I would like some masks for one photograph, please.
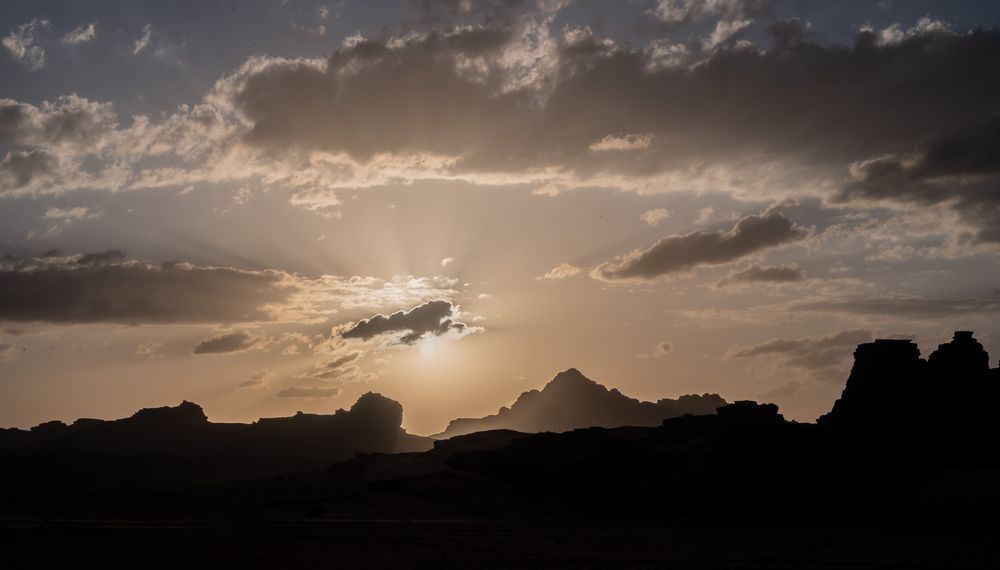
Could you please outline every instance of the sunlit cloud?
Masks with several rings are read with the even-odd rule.
[[[69,45],[78,45],[88,43],[94,40],[97,36],[96,22],[91,22],[91,23],[78,26],[63,36],[62,43]]]

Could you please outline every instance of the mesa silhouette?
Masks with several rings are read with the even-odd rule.
[[[714,414],[717,408],[727,403],[718,394],[684,395],[677,399],[661,399],[656,402],[646,402],[631,398],[614,389],[610,389],[588,378],[574,368],[558,373],[542,390],[532,390],[522,393],[510,407],[501,407],[498,413],[481,418],[461,418],[452,420],[444,431],[431,437],[442,439],[482,431],[502,429],[523,432],[560,432],[589,427],[659,426],[664,419],[691,414],[697,415]]]
[[[332,462],[349,458],[359,452],[402,452],[430,449],[431,440],[410,434],[401,428],[402,408],[400,403],[370,391],[361,396],[349,410],[339,410],[329,415],[298,413],[292,417],[263,418],[251,424],[209,422],[201,407],[186,401],[177,406],[143,409],[128,418],[111,421],[80,419],[69,425],[59,421],[43,423],[29,430],[10,429],[0,430],[0,453],[7,458],[8,467],[0,476],[7,480],[40,481],[70,478],[77,480],[91,478],[102,481],[137,482],[192,480],[212,480],[274,475],[281,472],[324,468]]]

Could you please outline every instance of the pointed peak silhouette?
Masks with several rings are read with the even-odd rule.
[[[715,413],[716,408],[727,403],[720,396],[712,394],[682,396],[679,400],[663,399],[656,402],[645,402],[626,396],[616,389],[611,389],[587,377],[575,367],[559,373],[540,390],[532,390],[522,393],[510,407],[501,407],[496,414],[480,418],[460,418],[452,421],[444,431],[433,437],[444,438],[490,430],[511,430],[523,432],[537,432],[548,431],[559,432],[588,427],[657,426],[665,419],[690,413],[700,415]]]
[[[608,392],[607,388],[582,374],[577,368],[570,368],[558,374],[544,386],[541,392],[554,394],[561,392],[587,390],[592,390],[596,389],[601,392]]]
[[[577,369],[575,368],[570,368],[557,374],[550,383],[560,381],[582,381],[593,382]]]

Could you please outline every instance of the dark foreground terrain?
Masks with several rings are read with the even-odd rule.
[[[910,568],[933,569],[998,568],[995,533],[966,530],[949,532],[885,527],[860,528],[736,527],[690,521],[653,527],[571,522],[266,520],[262,521],[53,522],[21,521],[0,524],[0,545],[10,562],[12,554],[19,559],[12,567],[25,568],[259,568],[266,569],[300,567],[393,569],[526,568],[644,569],[779,569]]]
[[[723,405],[713,414],[666,418],[656,427],[590,428],[532,434],[502,428],[435,441],[431,450],[397,453],[398,409],[375,395],[332,420],[299,418],[308,425],[309,442],[288,443],[294,462],[281,453],[280,436],[268,440],[267,455],[254,458],[252,476],[224,457],[225,442],[239,442],[244,459],[255,448],[245,428],[227,428],[200,454],[161,443],[158,455],[140,455],[118,439],[65,439],[61,447],[37,434],[7,433],[0,493],[0,544],[10,567],[282,567],[319,564],[335,567],[412,568],[999,568],[1000,456],[996,452],[1000,374],[971,333],[960,332],[925,359],[910,341],[881,340],[859,346],[843,396],[815,425],[787,422],[774,405],[744,401]],[[342,454],[351,447],[345,426],[355,431],[373,416],[384,435],[377,447],[359,447],[351,459],[323,461],[323,422],[340,443],[328,452]],[[590,386],[581,373],[570,369],[557,378],[561,385]],[[134,421],[104,428],[136,436]],[[292,469],[311,456],[309,452],[318,468]],[[148,476],[162,468],[184,476]],[[572,406],[572,399],[545,404]],[[204,463],[217,466],[201,476]]]

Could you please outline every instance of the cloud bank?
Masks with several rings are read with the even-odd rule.
[[[634,251],[599,265],[590,272],[593,277],[606,281],[631,280],[648,280],[675,273],[686,271],[701,265],[716,265],[732,261],[754,253],[802,240],[809,234],[806,230],[798,226],[779,212],[772,211],[759,215],[751,215],[739,220],[729,232],[703,230],[683,235],[674,235],[663,238],[647,249]]]
[[[465,334],[469,329],[466,324],[457,320],[460,313],[457,306],[448,301],[434,300],[405,311],[400,311],[387,315],[379,314],[351,325],[338,334],[341,338],[367,340],[382,335],[397,335],[396,342],[403,344],[412,344],[427,336],[442,336],[450,333]]]

